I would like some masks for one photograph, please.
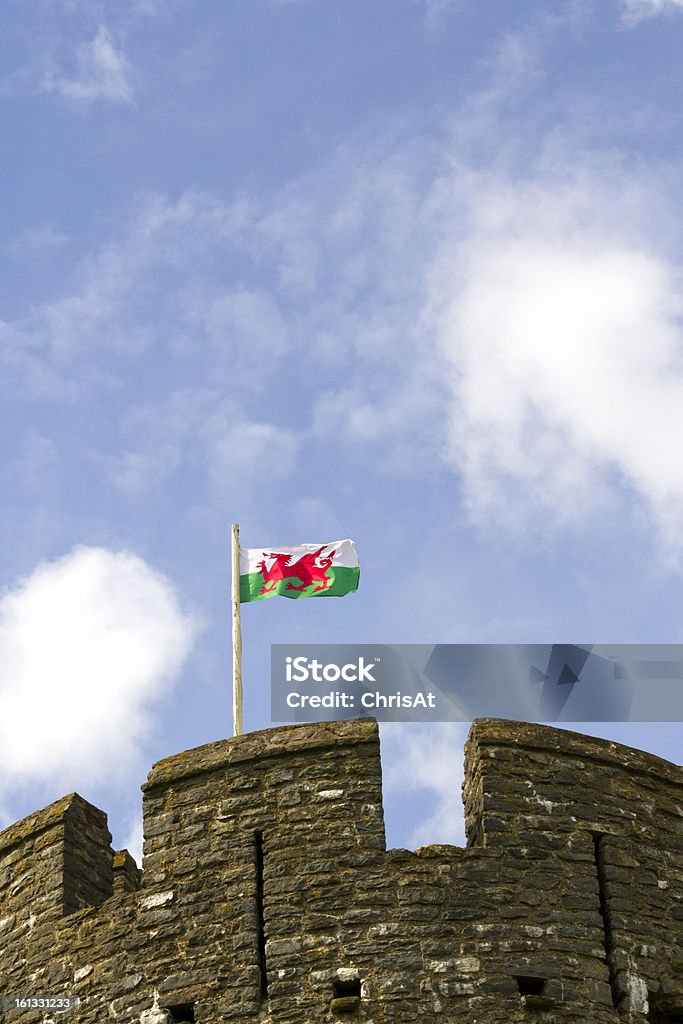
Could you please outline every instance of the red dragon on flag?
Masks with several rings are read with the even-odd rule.
[[[259,595],[266,595],[274,591],[280,582],[286,581],[286,590],[303,591],[312,586],[314,587],[313,594],[322,591],[330,587],[332,581],[328,573],[335,554],[334,549],[324,556],[325,545],[313,552],[307,552],[292,563],[293,554],[284,552],[269,552],[267,557],[274,560],[270,565],[263,559],[256,564],[263,577],[263,584]],[[295,585],[294,580],[300,585]]]

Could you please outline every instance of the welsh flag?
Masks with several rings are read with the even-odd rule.
[[[292,598],[322,596],[342,596],[357,589],[360,575],[359,560],[353,540],[345,539],[325,544],[305,544],[292,547],[280,547],[276,549],[257,549],[240,547],[240,604],[279,595]]]

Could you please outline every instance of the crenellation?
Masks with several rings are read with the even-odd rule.
[[[468,846],[463,849],[441,844],[410,851],[385,849],[377,724],[357,720],[285,727],[225,740],[169,757],[154,766],[143,789],[144,855],[142,875],[127,851],[112,852],[104,814],[73,794],[0,833],[0,977],[3,991],[25,991],[28,984],[81,997],[77,1020],[83,1024],[165,1022],[187,1015],[198,1024],[361,1021],[367,1024],[549,1022],[669,1024],[683,1007],[683,782],[680,768],[644,753],[549,727],[487,720],[474,723],[466,748],[465,803]],[[7,1021],[38,1021],[42,1017],[12,1010]]]
[[[113,895],[121,895],[131,892],[136,892],[141,887],[142,872],[127,849],[114,852],[112,865],[113,873]]]

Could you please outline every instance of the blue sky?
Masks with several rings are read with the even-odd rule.
[[[363,565],[360,591],[344,600],[260,603],[243,609],[246,729],[269,727],[269,654],[271,642],[471,642],[680,643],[683,563],[683,377],[680,53],[683,40],[683,0],[575,0],[513,4],[499,0],[119,0],[6,0],[0,87],[3,110],[0,312],[2,551],[0,555],[0,825],[75,789],[108,811],[115,842],[139,852],[139,785],[154,759],[230,734],[229,524],[238,520],[246,547],[355,538]],[[394,845],[461,840],[459,785],[463,726],[382,728],[389,835]],[[594,731],[680,761],[680,725],[596,725]]]

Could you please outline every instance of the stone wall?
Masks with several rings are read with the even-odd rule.
[[[284,727],[215,743],[168,758],[154,767],[144,788],[144,857],[142,877],[126,851],[112,852],[104,815],[74,793],[0,833],[0,993],[79,997],[80,1003],[68,1018],[33,1008],[5,1010],[3,1020],[168,1024],[173,1021],[320,1022],[503,1024],[519,1022],[683,1022],[683,780],[680,768],[641,752],[551,728],[492,720],[475,722],[467,744],[465,792],[468,849],[434,845],[415,852],[385,849],[378,738],[375,722],[358,720]]]

